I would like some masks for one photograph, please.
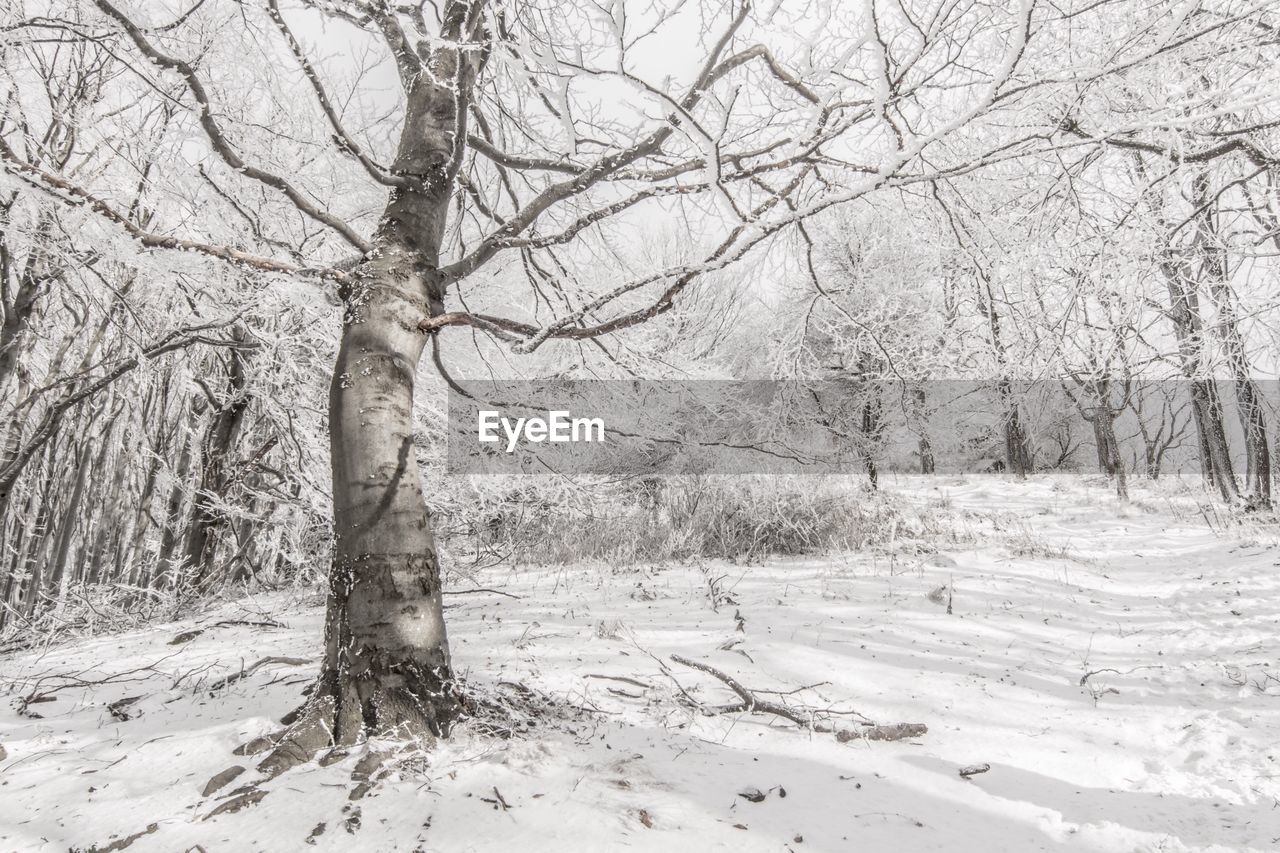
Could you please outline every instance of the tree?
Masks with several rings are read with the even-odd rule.
[[[1011,255],[997,242],[988,249],[979,242],[978,233],[957,210],[953,200],[949,200],[935,183],[930,190],[956,248],[952,273],[969,286],[981,324],[994,375],[992,379],[1002,406],[1002,428],[1005,468],[1019,479],[1023,479],[1034,470],[1034,453],[1015,373],[1025,371],[1025,365],[1018,369],[1018,360],[1011,352],[1011,338],[1006,327],[1006,308],[1012,302],[1007,293],[1008,283],[999,278],[1000,269]],[[970,209],[970,219],[978,219],[971,202],[966,200],[963,205]]]
[[[1205,480],[1219,490],[1224,500],[1265,508],[1271,503],[1271,464],[1266,417],[1234,291],[1232,260],[1250,261],[1252,236],[1233,246],[1229,231],[1252,227],[1254,215],[1266,218],[1267,204],[1256,204],[1257,195],[1266,195],[1266,176],[1280,167],[1280,157],[1275,154],[1274,116],[1266,92],[1274,90],[1276,22],[1266,14],[1241,20],[1239,48],[1212,65],[1169,59],[1158,76],[1139,79],[1124,95],[1130,105],[1158,99],[1167,103],[1164,121],[1150,127],[1135,123],[1109,133],[1099,132],[1085,109],[1064,119],[1064,128],[1082,139],[1104,140],[1132,161],[1140,206],[1148,209],[1159,233],[1160,267],[1168,287],[1167,315],[1176,336],[1181,368],[1190,388]],[[1214,337],[1233,386],[1245,444],[1245,476],[1243,494],[1236,477],[1223,418],[1223,407],[1215,382]],[[1196,6],[1188,11],[1187,26],[1230,18],[1231,7]],[[1195,103],[1215,102],[1217,109],[1205,114],[1194,109]],[[1262,74],[1239,76],[1245,67],[1267,69]],[[1215,316],[1206,318],[1205,294]]]
[[[288,280],[336,287],[344,318],[328,399],[334,543],[322,671],[306,705],[259,768],[274,775],[330,746],[348,748],[368,736],[443,736],[467,705],[453,672],[441,603],[440,571],[418,468],[413,409],[419,362],[429,346],[436,364],[451,328],[482,333],[525,355],[550,344],[619,335],[667,314],[693,285],[737,262],[758,258],[813,216],[889,188],[936,185],[999,163],[1086,144],[1062,131],[1063,106],[1171,52],[1192,63],[1217,54],[1249,11],[1189,27],[1167,27],[1169,12],[1119,0],[1056,6],[934,2],[917,7],[873,3],[813,21],[806,10],[755,12],[748,3],[680,2],[647,10],[511,0],[450,0],[437,8],[372,0],[304,0],[298,5],[199,2],[178,12],[119,0],[86,0],[15,22],[13,31],[128,57],[79,131],[86,145],[118,136],[177,103],[164,137],[179,152],[153,174],[126,150],[91,173],[71,174],[0,139],[0,157],[13,178],[135,241],[141,263],[156,263],[147,253],[176,251],[234,264],[264,287]],[[695,259],[643,272],[607,267],[592,247],[654,215],[684,220]],[[322,24],[340,29],[350,44],[378,49],[400,84],[392,104],[359,89],[367,70],[327,67],[299,32]],[[698,62],[683,70],[651,44],[678,37],[697,44]],[[987,270],[978,270],[994,347],[1004,347]],[[1011,404],[1011,458],[1025,471],[1031,455]],[[485,283],[512,269],[523,270],[530,298]],[[119,186],[139,184],[147,209],[120,206]],[[1105,38],[1119,25],[1129,33],[1120,49]]]
[[[946,310],[935,303],[947,301],[946,285],[940,281],[936,253],[919,249],[916,224],[904,216],[895,216],[868,205],[841,209],[797,229],[802,271],[791,308],[797,319],[789,372],[847,389],[848,398],[828,403],[823,425],[846,439],[855,434],[854,444],[873,489],[878,483],[876,456],[887,435],[886,409],[899,409],[907,429],[915,433],[922,474],[934,473],[935,459],[926,419],[928,380],[938,372],[945,348]]]

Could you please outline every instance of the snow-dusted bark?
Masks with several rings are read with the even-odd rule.
[[[1259,509],[1270,509],[1272,478],[1268,430],[1262,394],[1254,378],[1255,374],[1240,325],[1234,292],[1231,285],[1226,249],[1222,244],[1217,221],[1217,200],[1212,194],[1210,174],[1205,170],[1193,179],[1192,201],[1196,208],[1194,243],[1199,264],[1199,273],[1215,310],[1214,330],[1222,346],[1236,398],[1245,447],[1244,499]]]

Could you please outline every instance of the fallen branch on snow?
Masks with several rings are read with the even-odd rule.
[[[260,659],[246,668],[242,668],[239,672],[223,678],[208,687],[208,691],[215,691],[226,687],[250,675],[262,666],[270,664],[278,664],[292,666],[300,666],[310,664],[311,660],[304,658],[281,656],[269,656]]]
[[[698,705],[703,711],[715,714],[744,712],[771,714],[793,722],[802,727],[818,733],[833,733],[838,741],[842,743],[860,739],[871,740],[900,740],[927,734],[927,726],[922,723],[906,723],[886,724],[864,723],[861,728],[846,728],[838,729],[814,718],[819,712],[812,709],[799,708],[763,698],[743,685],[731,676],[707,664],[691,660],[680,655],[672,655],[671,659],[675,662],[713,676],[724,684],[740,697],[741,702],[715,706]]]
[[[640,680],[630,677],[591,673],[583,674],[584,678],[611,680],[629,684],[644,689],[651,689],[652,685]]]
[[[521,596],[497,589],[478,587],[458,590],[447,590],[443,591],[442,595],[458,595],[484,593],[494,594],[518,600],[522,600]]]
[[[287,627],[282,623],[272,619],[264,620],[252,620],[230,619],[219,621],[207,626],[196,628],[177,634],[173,639],[169,641],[168,645],[180,645],[191,641],[202,635],[208,630],[221,627],[253,627],[282,628]]]
[[[834,731],[837,741],[844,743],[855,740],[890,741],[902,740],[921,736],[927,733],[927,725],[922,723],[897,723],[895,724],[877,724],[867,725],[861,729],[843,729]],[[815,727],[815,731],[827,730]]]

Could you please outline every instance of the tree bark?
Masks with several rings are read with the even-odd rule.
[[[1007,469],[1019,479],[1024,479],[1034,470],[1029,440],[1022,423],[1019,405],[1010,382],[1006,379],[1001,379],[998,383],[998,390],[1005,407],[1004,432],[1006,463]]]
[[[912,392],[912,415],[915,422],[918,438],[918,451],[920,459],[920,470],[922,475],[933,475],[936,470],[936,462],[929,433],[926,412],[926,392],[923,386],[917,386]]]
[[[1033,465],[1029,441],[1021,421],[1020,407],[1008,375],[1006,347],[1002,338],[1000,316],[996,309],[994,293],[988,276],[983,271],[979,271],[983,286],[979,290],[980,307],[983,311],[988,322],[993,350],[996,357],[996,366],[1000,376],[996,384],[1006,412],[1003,425],[1005,444],[1006,468],[1021,481],[1032,471]]]
[[[1110,467],[1110,463],[1109,450],[1102,426],[1099,420],[1095,419],[1090,421],[1094,434],[1096,455],[1100,473],[1111,476],[1113,472]]]
[[[330,421],[335,544],[326,627],[326,657],[321,682],[336,712],[335,741],[352,744],[366,727],[378,731],[407,725],[409,735],[444,734],[458,711],[443,615],[438,564],[415,451],[413,408],[416,369],[427,338],[416,329],[416,320],[429,312],[428,280],[390,233],[379,244],[378,256],[368,264],[350,300],[330,393]]]
[[[1201,276],[1205,281],[1216,312],[1215,329],[1223,347],[1233,382],[1244,437],[1246,465],[1244,491],[1250,506],[1261,509],[1271,508],[1271,466],[1266,423],[1261,394],[1254,381],[1250,362],[1236,312],[1234,295],[1230,285],[1225,249],[1220,240],[1215,219],[1215,203],[1211,196],[1207,169],[1194,180],[1194,196],[1199,212],[1196,218],[1196,243],[1201,261]]]
[[[1196,283],[1190,276],[1170,260],[1162,266],[1170,296],[1170,316],[1179,348],[1180,367],[1190,384],[1193,417],[1196,427],[1203,476],[1207,486],[1218,489],[1225,502],[1235,502],[1239,495],[1222,418],[1222,410],[1212,378],[1203,375],[1203,326]]]
[[[1107,381],[1102,380],[1098,394],[1100,404],[1090,420],[1100,444],[1099,453],[1103,470],[1108,476],[1114,479],[1117,495],[1122,500],[1127,501],[1129,497],[1127,482],[1127,472],[1115,431],[1114,422],[1119,413],[1111,408],[1109,402],[1110,392]]]
[[[235,446],[249,403],[246,388],[247,381],[243,353],[233,346],[227,351],[228,365],[224,392],[225,398],[218,406],[208,427],[202,444],[200,482],[193,498],[193,516],[187,531],[185,546],[185,560],[195,582],[206,589],[212,581],[217,540],[214,535],[217,529],[225,520],[219,506],[227,494],[230,479],[229,458]],[[238,327],[232,331],[232,339],[244,341],[244,329]]]
[[[335,548],[329,580],[324,663],[309,705],[260,768],[269,774],[280,773],[329,745],[346,747],[371,734],[407,738],[445,735],[463,708],[454,678],[444,620],[439,567],[415,451],[414,396],[417,368],[429,338],[417,328],[421,320],[444,312],[439,256],[466,125],[466,105],[484,57],[455,46],[474,37],[482,3],[455,2],[446,7],[442,43],[415,74],[416,57],[404,58],[401,70],[407,98],[406,117],[392,173],[409,181],[393,189],[367,256],[342,294],[345,306],[341,340],[331,384],[329,405]]]
[[[1126,468],[1120,450],[1114,427],[1114,417],[1110,412],[1102,415],[1102,432],[1107,445],[1107,451],[1109,458],[1109,464],[1116,486],[1117,496],[1124,501],[1128,501],[1129,497]]]
[[[1223,421],[1222,405],[1217,393],[1216,385],[1212,379],[1193,379],[1191,383],[1191,396],[1203,469],[1207,484],[1217,489],[1225,501],[1233,502],[1240,496],[1236,481]]]
[[[194,441],[193,434],[198,426],[200,413],[194,401],[186,415],[191,427],[186,429],[180,423],[175,426],[175,440],[181,442],[181,449],[177,463],[172,472],[172,482],[165,505],[164,524],[152,576],[145,585],[160,588],[179,586],[181,562],[176,556],[184,528],[185,492],[190,479],[193,456],[192,448]]]
[[[881,433],[879,390],[877,385],[872,382],[866,390],[867,396],[862,405],[860,426],[864,467],[872,490],[878,490],[878,470],[876,462],[876,451]]]

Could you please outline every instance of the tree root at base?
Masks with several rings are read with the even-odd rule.
[[[351,777],[355,785],[350,799],[362,798],[380,777],[378,771],[392,756],[411,750],[416,752],[433,743],[441,725],[430,709],[401,690],[377,689],[363,702],[353,688],[335,689],[321,678],[304,706],[286,716],[287,724],[284,729],[249,741],[236,748],[236,755],[267,754],[256,766],[260,778],[229,793],[204,819],[238,811],[262,800],[267,794],[262,785],[293,768],[318,758],[323,767],[342,761],[363,743],[367,750],[356,764]],[[244,772],[244,766],[233,765],[210,779],[203,791],[205,796],[214,795]],[[374,749],[373,741],[402,744],[399,749]],[[456,701],[457,697],[450,693],[445,704]]]
[[[236,756],[267,755],[255,766],[260,778],[227,794],[203,819],[226,814],[254,805],[267,795],[262,785],[293,768],[315,759],[324,767],[342,761],[360,748],[366,750],[354,766],[350,799],[360,799],[400,762],[417,756],[434,743],[440,732],[439,717],[404,690],[376,690],[371,700],[361,703],[350,690],[344,695],[322,679],[313,684],[308,701],[281,719],[286,728],[248,741],[234,749]],[[522,684],[502,682],[489,689],[464,689],[463,683],[455,680],[446,684],[443,704],[453,719],[468,719],[484,734],[506,738],[531,730],[548,718],[576,718],[582,711]],[[244,765],[234,765],[213,776],[203,789],[203,796],[214,796],[246,772]]]
[[[446,728],[441,721],[470,716],[491,734],[509,737],[535,724],[539,713],[555,712],[554,700],[520,684],[499,683],[501,694],[464,693],[457,682],[449,682],[440,698],[443,717],[429,704],[401,689],[375,688],[371,697],[359,698],[351,687],[344,689],[322,679],[315,684],[306,703],[283,718],[284,729],[249,741],[234,750],[237,755],[267,754],[256,766],[260,778],[227,793],[203,819],[236,812],[259,802],[268,795],[264,784],[293,768],[316,759],[323,767],[345,760],[361,747],[364,751],[353,767],[350,801],[362,799],[408,755],[420,756]],[[841,744],[856,740],[891,741],[912,738],[928,733],[925,723],[883,724],[864,719],[857,725],[837,727],[830,722],[831,712],[776,701],[748,688],[732,676],[709,665],[674,654],[670,660],[714,677],[737,695],[740,701],[723,705],[705,705],[681,690],[689,704],[705,714],[754,713],[773,715],[813,732],[832,734]],[[234,765],[213,776],[202,791],[205,797],[216,795],[247,771],[243,765]]]

